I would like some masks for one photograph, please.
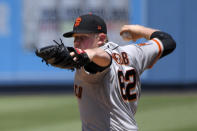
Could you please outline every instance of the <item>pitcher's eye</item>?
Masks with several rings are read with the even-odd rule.
[[[88,39],[88,36],[75,36],[75,41],[82,41]]]
[[[88,36],[80,36],[82,37],[79,39],[84,40],[88,39]]]

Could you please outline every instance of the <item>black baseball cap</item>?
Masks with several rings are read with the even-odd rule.
[[[92,14],[88,14],[80,16],[78,18],[77,17],[73,26],[73,31],[68,32],[63,34],[63,36],[69,38],[67,37],[71,37],[74,35],[72,34],[83,33],[87,34],[92,33],[103,33],[107,34],[107,29],[105,21],[100,17],[96,15]]]

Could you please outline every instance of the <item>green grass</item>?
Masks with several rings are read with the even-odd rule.
[[[74,98],[74,95],[31,95],[31,96],[25,95],[19,96],[0,96],[0,131],[81,131],[81,126],[76,98]],[[157,94],[159,95],[151,94],[142,94],[137,113],[136,118],[140,131],[197,131],[197,94],[179,94],[181,95],[173,94]]]
[[[166,95],[168,94],[164,95],[148,95],[142,96],[142,98],[140,102],[139,109],[136,115],[136,119],[138,123],[140,130],[145,131],[197,131],[197,95],[195,94],[179,94],[181,95],[174,94]]]
[[[0,131],[66,131],[64,130],[72,131],[81,130],[80,125],[79,114],[76,100],[73,96],[69,95],[62,96],[64,95],[56,96],[52,95],[50,96],[41,96],[37,95],[39,96],[8,96],[0,97]]]

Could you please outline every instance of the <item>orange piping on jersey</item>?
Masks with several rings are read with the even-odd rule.
[[[152,65],[147,68],[152,68],[153,66],[161,56],[162,54],[162,48],[158,40],[154,39],[152,39],[155,43],[156,41],[157,46],[158,44],[159,51],[157,56],[155,60]]]
[[[147,43],[140,43],[136,45],[140,46],[144,46],[149,44]]]

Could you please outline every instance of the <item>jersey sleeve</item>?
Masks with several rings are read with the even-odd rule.
[[[113,51],[114,50],[118,48],[120,46],[112,42],[109,42],[104,45],[100,47],[102,49],[108,53],[110,55],[112,55]]]
[[[139,70],[140,74],[146,69],[151,68],[162,55],[163,50],[163,46],[161,41],[159,39],[155,38],[153,38],[153,39],[146,42],[147,43],[142,43],[134,45],[128,45],[125,47],[124,47],[128,54],[130,55],[132,63],[134,63],[137,69]]]
[[[161,58],[171,53],[175,50],[176,46],[176,42],[175,41],[170,34],[169,34],[165,32],[157,31],[153,33],[152,34],[150,38],[150,39],[157,38],[162,42],[163,48],[163,52],[161,57],[159,58]]]

